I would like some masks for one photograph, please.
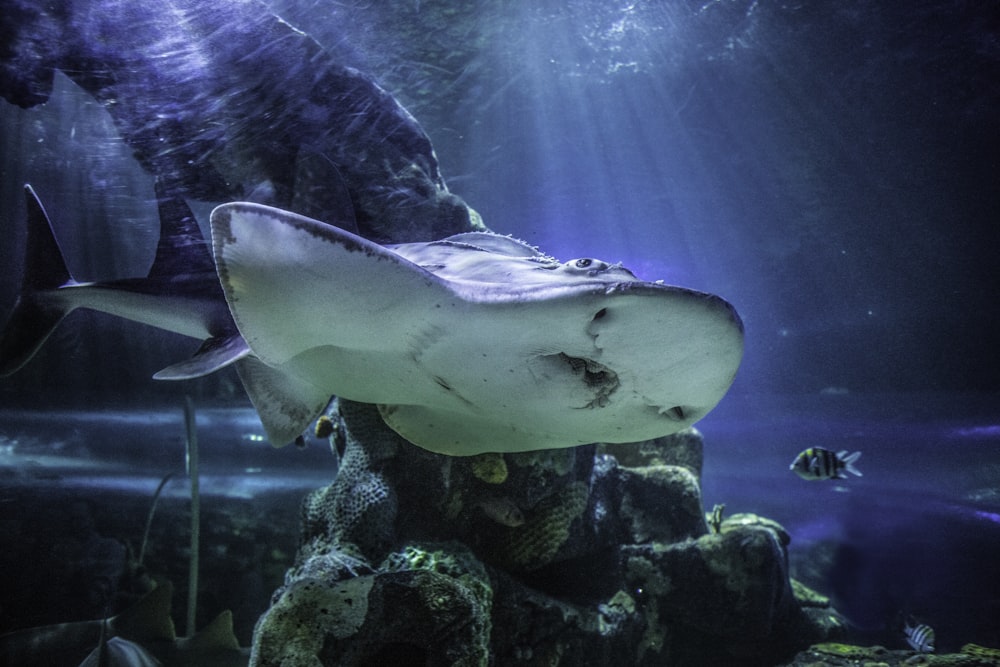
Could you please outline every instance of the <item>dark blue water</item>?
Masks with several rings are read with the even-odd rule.
[[[0,611],[0,632],[104,616],[107,604],[121,606],[131,587],[148,572],[175,584],[174,611],[185,609],[190,554],[192,489],[186,473],[188,456],[183,411],[180,405],[153,410],[0,411],[0,584],[6,603]],[[336,462],[327,443],[312,442],[310,447],[275,449],[265,442],[259,420],[250,408],[211,409],[195,408],[200,503],[199,628],[224,609],[232,609],[236,634],[243,646],[249,646],[253,626],[280,584],[299,544],[300,504],[307,493],[328,483],[336,475]]]
[[[826,596],[849,621],[852,641],[905,648],[898,626],[902,615],[912,614],[936,628],[939,651],[955,650],[968,641],[992,646],[1000,642],[1000,580],[995,575],[1000,556],[1000,423],[994,415],[997,396],[913,394],[871,395],[829,394],[810,397],[788,396],[731,397],[699,425],[706,439],[702,486],[705,509],[724,502],[727,515],[748,511],[779,521],[791,535],[789,550],[792,575]],[[169,471],[183,472],[185,456],[183,417],[180,409],[155,411],[3,413],[0,431],[0,470],[5,490],[0,502],[35,505],[37,513],[48,514],[54,501],[66,508],[71,500],[92,502],[101,530],[113,532],[115,504],[142,518],[159,480]],[[203,409],[198,411],[201,492],[206,509],[233,502],[262,519],[270,512],[282,517],[286,549],[294,549],[299,500],[309,491],[330,482],[337,466],[325,442],[312,441],[307,448],[272,449],[262,438],[260,424],[250,409]],[[844,480],[804,481],[787,469],[794,456],[808,445],[864,452],[857,465],[865,475]],[[185,512],[190,492],[182,473],[163,492]],[[211,562],[215,545],[207,538],[204,561]],[[138,542],[135,521],[132,531],[115,537]],[[239,607],[239,598],[215,603]],[[250,609],[244,625],[251,627],[255,617]],[[270,531],[274,528],[259,524],[250,531]]]
[[[995,414],[998,397],[989,395],[892,394],[874,395],[840,394],[808,397],[770,396],[727,400],[699,425],[706,437],[703,491],[706,508],[725,502],[727,513],[753,511],[779,521],[791,535],[789,550],[793,576],[831,598],[836,608],[847,616],[854,640],[905,649],[899,629],[900,619],[911,613],[936,628],[939,651],[956,650],[967,641],[995,645],[1000,636],[1000,580],[995,573],[1000,557],[1000,423]],[[864,452],[857,464],[864,477],[826,481],[803,481],[787,468],[798,452],[809,446]]]
[[[5,411],[0,414],[0,463],[7,484],[35,487],[42,493],[46,487],[116,490],[152,496],[162,476],[172,472],[185,476],[188,456],[183,413],[179,405],[177,409],[77,411]],[[199,469],[202,478],[201,493],[207,495],[249,499],[268,492],[285,489],[299,491],[312,489],[329,482],[336,472],[336,458],[325,443],[313,442],[313,447],[277,449],[267,444],[258,418],[251,408],[196,409]],[[189,496],[187,484],[179,480],[165,488],[166,495]]]

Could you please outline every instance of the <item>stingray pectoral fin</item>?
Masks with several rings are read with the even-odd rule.
[[[281,447],[295,441],[328,404],[331,398],[330,393],[296,376],[268,366],[252,357],[246,357],[236,362],[236,368],[246,391],[260,418],[269,442],[276,447]]]
[[[246,343],[237,332],[229,336],[220,336],[206,339],[197,352],[190,358],[167,367],[154,374],[153,378],[157,380],[185,380],[205,376],[223,368],[249,355],[250,351]]]
[[[321,347],[365,351],[402,351],[426,318],[412,315],[442,308],[453,297],[437,277],[387,249],[336,227],[271,207],[247,203],[231,203],[216,208],[211,216],[214,253],[220,280],[236,325],[254,354],[268,365],[278,366],[310,350]]]

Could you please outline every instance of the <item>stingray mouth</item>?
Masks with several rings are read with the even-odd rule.
[[[592,399],[579,408],[595,409],[607,406],[611,396],[620,386],[618,374],[610,368],[600,363],[585,357],[573,357],[562,352],[550,356],[567,367],[571,374],[577,378],[584,386],[588,394],[592,395]]]
[[[689,425],[698,421],[706,412],[705,410],[693,405],[682,405],[662,406],[656,405],[652,402],[647,402],[647,409],[649,413],[656,413],[657,417],[676,424]]]
[[[684,406],[676,405],[668,408],[658,408],[658,412],[672,421],[682,422],[686,420],[693,411]]]

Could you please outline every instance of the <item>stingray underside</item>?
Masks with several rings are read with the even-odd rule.
[[[216,266],[238,329],[272,380],[286,389],[260,392],[254,402],[268,427],[267,413],[284,415],[282,424],[267,433],[285,438],[292,429],[305,427],[332,394],[378,405],[387,424],[413,443],[432,451],[457,455],[564,447],[599,441],[632,442],[681,430],[703,416],[720,400],[731,383],[742,354],[742,328],[733,309],[721,298],[681,288],[642,282],[573,281],[523,284],[493,280],[489,285],[442,278],[394,252],[339,229],[286,212],[251,204],[228,204],[212,213]],[[268,394],[308,397],[285,410],[264,407]]]

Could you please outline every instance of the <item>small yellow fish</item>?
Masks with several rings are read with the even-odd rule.
[[[512,501],[505,497],[490,497],[480,501],[478,505],[490,519],[502,525],[509,527],[517,527],[525,524],[525,518],[523,513],[519,507]]]

